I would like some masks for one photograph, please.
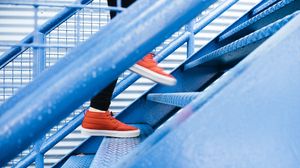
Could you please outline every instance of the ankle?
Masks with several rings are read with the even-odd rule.
[[[92,112],[105,113],[107,111],[103,111],[92,107],[89,107],[88,111]]]

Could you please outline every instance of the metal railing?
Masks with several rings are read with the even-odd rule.
[[[49,31],[44,31],[47,33],[41,33],[36,26],[35,33],[31,34],[30,37],[25,38],[20,44],[14,45],[13,49],[1,56],[1,65],[5,72],[9,66],[13,70],[17,70],[17,65],[13,65],[13,59],[20,59],[21,64],[20,67],[22,74],[26,66],[30,77],[36,76],[45,68],[49,67],[66,54],[71,49],[82,41],[86,40],[87,38],[80,39],[79,32],[80,34],[80,27],[77,23],[83,19],[78,12],[80,7],[86,7],[83,5],[72,5],[68,6],[64,5],[53,5],[50,7],[67,7],[66,11],[72,9],[77,11],[73,13],[73,16],[59,17],[63,20],[56,20],[57,24],[53,27],[49,26]],[[157,50],[157,55],[156,59],[160,61],[162,60],[173,52],[179,47],[187,42],[187,56],[191,56],[194,51],[194,36],[208,24],[234,4],[238,0],[232,0],[230,1],[221,1],[213,11],[206,15],[202,16],[201,20],[199,19],[193,21],[187,25],[185,31],[182,30],[174,40],[166,44],[161,50]],[[47,136],[46,141],[39,141],[32,152],[19,163],[18,166],[28,165],[35,160],[37,166],[39,165],[43,165],[43,154],[52,147],[65,136],[76,128],[80,123],[83,116],[82,112],[78,112],[80,113],[74,114],[75,118],[54,134],[50,136]],[[114,93],[114,97],[116,96],[124,90],[140,77],[135,74],[130,74],[125,78],[119,82],[116,90]],[[67,29],[71,25],[74,29],[74,35],[73,39],[70,37],[63,39],[59,39],[59,34],[64,31],[71,31]],[[115,8],[101,7],[97,8],[91,7],[88,9],[111,10],[122,11],[119,7]],[[58,50],[63,49],[63,55],[56,51],[56,57],[51,56],[51,52],[53,49]],[[48,4],[34,3],[33,4],[23,3],[26,5],[33,5],[37,10],[39,5],[44,6]],[[65,23],[65,30],[57,26]],[[46,44],[39,43],[45,41],[46,37]],[[29,79],[24,83],[28,83],[31,79]],[[22,5],[20,4],[16,4],[12,3],[12,5]],[[91,34],[94,33],[91,27]],[[106,17],[108,20],[108,16],[106,12]],[[68,23],[64,21],[68,19]],[[56,31],[56,35],[52,32]],[[22,65],[27,62],[29,64]],[[48,33],[48,36],[44,36]],[[34,65],[31,65],[32,61]],[[12,79],[12,85],[14,79]],[[37,19],[37,14],[35,19]]]

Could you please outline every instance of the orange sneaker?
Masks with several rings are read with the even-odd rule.
[[[176,79],[171,75],[165,72],[164,69],[160,68],[157,64],[157,62],[153,59],[154,55],[153,53],[149,53],[141,60],[131,67],[130,66],[130,70],[134,72],[155,82],[171,86],[176,84]]]
[[[95,112],[87,111],[83,120],[82,124],[82,128],[81,132],[84,134],[94,136],[99,136],[120,137],[135,137],[139,136],[140,132],[140,130],[139,129],[132,126],[127,125],[119,121],[113,117],[109,111],[105,112]]]

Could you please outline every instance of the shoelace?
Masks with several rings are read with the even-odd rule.
[[[114,115],[112,111],[109,111],[111,116],[113,117]]]
[[[143,59],[147,62],[152,64],[157,65],[157,63],[154,59],[154,55],[153,54],[150,54],[146,55]]]
[[[159,72],[164,73],[164,69],[160,67],[157,65],[158,63],[154,58],[154,54],[151,53],[147,55],[142,59],[149,64],[152,68],[152,70],[158,71]]]

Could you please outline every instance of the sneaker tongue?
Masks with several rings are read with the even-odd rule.
[[[148,54],[143,58],[149,59],[153,59],[154,55],[150,53]]]

